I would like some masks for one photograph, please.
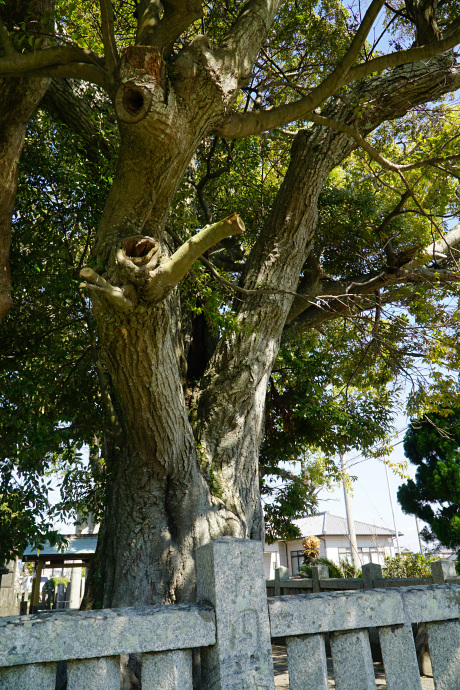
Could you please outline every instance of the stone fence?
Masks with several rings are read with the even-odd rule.
[[[431,577],[403,578],[389,578],[383,577],[382,565],[371,563],[362,565],[362,578],[329,578],[329,568],[325,565],[312,566],[312,578],[297,578],[289,577],[287,568],[282,566],[275,570],[275,579],[266,580],[267,596],[274,596],[334,591],[353,590],[358,590],[378,588],[410,587],[423,585],[453,583],[460,583],[460,576],[456,576],[455,563],[448,560],[438,560],[431,563]]]
[[[5,690],[39,689],[55,690],[57,662],[67,661],[67,690],[120,690],[120,654],[142,653],[141,679],[143,690],[192,690],[192,650],[201,650],[200,678],[195,674],[195,686],[205,690],[274,690],[274,675],[270,638],[285,638],[287,646],[290,690],[328,690],[325,637],[329,638],[337,690],[375,690],[375,680],[368,635],[368,628],[376,628],[379,634],[388,690],[417,690],[421,688],[411,625],[426,622],[436,690],[458,690],[460,686],[460,584],[454,584],[305,594],[267,598],[264,574],[262,545],[258,542],[223,537],[199,548],[196,554],[198,604],[142,607],[82,612],[64,611],[12,617],[0,619],[0,689]]]

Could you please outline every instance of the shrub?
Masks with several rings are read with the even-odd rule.
[[[314,536],[310,536],[303,539],[302,544],[303,548],[304,562],[305,564],[309,564],[315,562],[319,555],[320,549],[320,539]]]
[[[49,579],[45,582],[44,587],[47,592],[55,590],[59,584],[63,584],[67,585],[70,580],[71,579],[59,576],[56,576]]]
[[[426,557],[419,553],[415,554],[406,553],[408,554],[398,554],[393,557],[386,556],[384,560],[384,570],[383,568],[384,577],[400,578],[411,577],[427,577],[431,576],[431,572],[430,563],[439,559]]]
[[[356,577],[361,578],[362,574],[361,570],[356,569],[353,564],[346,560],[342,561],[338,564],[324,557],[315,559],[315,561],[309,564],[303,563],[299,569],[299,577],[312,577],[312,566],[323,564],[329,568],[329,576],[333,578],[351,578]]]

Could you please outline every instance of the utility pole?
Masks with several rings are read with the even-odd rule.
[[[388,468],[386,463],[384,463],[389,495],[391,508],[393,519],[395,533],[398,553],[399,554],[401,553],[401,549],[399,541],[398,532],[396,522],[393,502],[389,478]]]
[[[347,489],[345,478],[343,478],[343,486],[347,521],[349,537],[351,549],[352,561],[355,568],[358,569],[361,567],[361,562],[359,556],[356,537],[355,526],[351,502],[351,498]],[[346,471],[346,463],[343,454],[340,454],[341,465],[344,475]]]
[[[424,550],[421,537],[419,521],[417,516],[415,516],[415,518],[417,533],[419,542],[420,552],[421,555],[424,555]]]

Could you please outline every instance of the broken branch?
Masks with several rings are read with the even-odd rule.
[[[151,281],[146,289],[146,296],[149,301],[158,301],[167,295],[180,281],[199,257],[212,246],[216,244],[221,240],[232,235],[244,233],[245,228],[244,223],[237,213],[233,213],[230,217],[204,228],[186,242],[168,259],[159,265],[157,269],[153,272]]]
[[[85,267],[80,271],[80,275],[86,282],[80,284],[80,288],[91,289],[100,291],[113,306],[123,311],[128,311],[132,309],[134,305],[133,301],[128,297],[126,296],[124,287],[117,287],[113,286],[101,276],[89,267]]]

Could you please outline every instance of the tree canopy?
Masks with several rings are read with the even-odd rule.
[[[406,456],[417,468],[415,480],[409,480],[398,489],[398,499],[404,512],[415,515],[429,525],[422,532],[426,541],[438,541],[444,546],[455,549],[460,548],[460,445],[459,412],[457,407],[449,416],[434,415],[412,423],[405,437],[404,448]]]
[[[366,9],[333,1],[210,3],[149,0],[81,3],[64,0],[6,0],[0,6],[1,157],[4,164],[0,171],[1,313],[1,551],[0,558],[19,552],[28,541],[59,540],[52,519],[91,511],[103,522],[88,604],[121,605],[193,598],[193,551],[199,543],[226,533],[258,539],[263,536],[262,496],[268,537],[296,535],[292,519],[314,509],[318,487],[341,476],[333,457],[354,447],[369,455],[385,452],[404,377],[413,377],[412,410],[438,405],[439,396],[425,383],[430,372],[443,387],[444,399],[456,397],[458,268],[456,247],[460,239],[458,177],[459,110],[455,98],[460,82],[456,48],[460,41],[457,2],[407,2],[392,6],[373,0]],[[56,506],[49,501],[49,484],[57,475],[62,497]],[[450,379],[441,372],[446,361],[454,372]],[[80,455],[84,444],[89,447],[89,462]]]

